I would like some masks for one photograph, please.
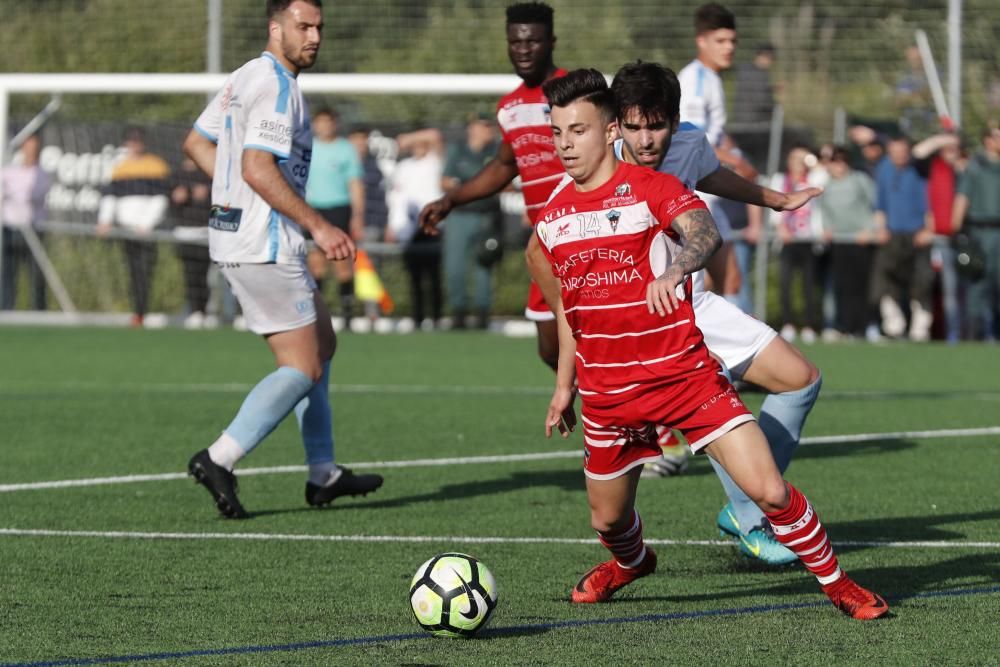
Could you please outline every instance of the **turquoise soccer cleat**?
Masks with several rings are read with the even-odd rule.
[[[798,558],[796,554],[783,545],[776,539],[770,526],[766,521],[754,528],[746,535],[739,535],[740,551],[746,556],[757,559],[769,565],[776,566],[785,565],[796,562]]]
[[[720,511],[717,518],[717,525],[720,532],[720,536],[736,538],[739,542],[739,549],[745,556],[759,560],[769,565],[777,566],[790,564],[798,560],[797,556],[776,539],[766,519],[759,526],[755,527],[745,535],[741,530],[731,503],[727,503]]]
[[[738,522],[734,513],[731,501],[725,505],[720,511],[717,518],[717,525],[719,529],[721,537],[739,537],[741,533]]]

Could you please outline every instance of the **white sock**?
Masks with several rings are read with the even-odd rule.
[[[246,451],[240,446],[238,442],[227,433],[223,432],[215,442],[207,449],[211,460],[216,464],[230,471],[234,469],[236,463],[246,455]]]
[[[309,482],[317,486],[328,486],[336,482],[340,477],[342,473],[341,469],[333,462],[322,462],[320,463],[313,463],[309,464]]]

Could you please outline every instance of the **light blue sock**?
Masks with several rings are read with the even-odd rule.
[[[294,407],[306,454],[306,463],[310,465],[334,461],[334,445],[332,429],[332,412],[329,400],[329,390],[330,360],[323,362],[323,372],[319,381],[315,383],[303,399]]]
[[[788,466],[799,441],[805,420],[818,397],[822,382],[821,376],[812,384],[800,390],[769,395],[763,403],[759,420],[759,425],[768,441],[775,461],[780,471],[784,473]],[[747,533],[751,529],[759,525],[765,517],[757,506],[739,487],[719,464],[711,460],[713,466],[733,507],[733,511],[742,532]]]
[[[799,444],[804,423],[818,397],[822,383],[822,375],[815,382],[800,390],[768,395],[762,405],[759,420],[760,427],[769,442],[775,462],[782,473],[787,470],[794,452]]]
[[[226,433],[235,440],[244,451],[249,452],[274,430],[281,421],[306,394],[314,384],[309,377],[297,369],[282,366],[261,380],[248,394],[235,418],[227,428]]]

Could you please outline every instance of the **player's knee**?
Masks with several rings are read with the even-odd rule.
[[[762,484],[757,495],[758,497],[754,499],[759,508],[766,513],[778,511],[787,507],[789,500],[788,489],[783,479],[777,478],[776,480],[770,481]]]
[[[623,513],[613,510],[603,508],[591,507],[591,524],[594,530],[601,533],[614,533],[621,532],[628,529],[631,525],[632,512]]]
[[[802,372],[805,378],[805,381],[802,386],[803,389],[819,380],[821,373],[818,367],[809,360],[803,357],[805,367]]]

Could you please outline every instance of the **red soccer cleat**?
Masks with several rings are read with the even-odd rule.
[[[828,596],[833,604],[845,614],[859,620],[871,620],[887,615],[889,607],[884,598],[858,585],[845,574],[835,582],[821,587]]]
[[[622,568],[615,559],[599,564],[586,573],[574,588],[571,597],[572,603],[594,603],[607,601],[616,591],[637,579],[653,573],[656,569],[657,559],[655,552],[646,546],[646,556],[637,568]]]

